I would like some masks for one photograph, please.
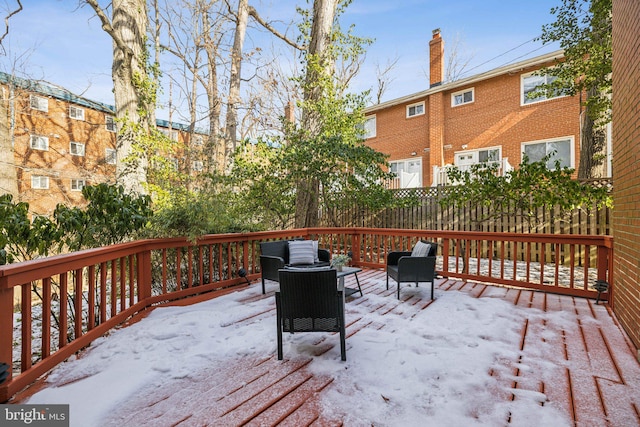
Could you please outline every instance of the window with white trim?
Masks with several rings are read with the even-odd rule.
[[[401,160],[390,162],[389,167],[390,172],[395,175],[399,182],[399,188],[411,188],[422,187],[422,158],[413,158],[411,159]]]
[[[106,148],[105,151],[105,163],[115,165],[117,160],[117,156],[116,158],[117,153],[115,149]]]
[[[48,189],[49,187],[49,177],[47,176],[33,175],[31,177],[31,185],[32,189]]]
[[[555,169],[556,160],[560,162],[560,167],[574,168],[573,137],[566,137],[549,140],[524,143],[522,145],[522,154],[527,156],[530,162],[535,162],[543,160],[546,156],[550,156],[545,165],[551,170]]]
[[[39,150],[47,151],[48,149],[48,145],[49,141],[48,137],[43,136],[39,135],[31,135],[30,138],[30,146],[32,149]]]
[[[543,94],[532,99],[529,94],[535,92],[540,86],[553,83],[557,78],[557,77],[545,74],[546,75],[538,75],[534,73],[530,73],[521,75],[521,105],[525,105],[561,97],[564,94],[559,94],[555,96],[549,97]]]
[[[407,118],[425,114],[425,101],[409,105],[406,108],[406,116]]]
[[[86,185],[86,181],[83,179],[71,179],[71,190],[74,191],[82,191],[82,190]]]
[[[499,163],[501,160],[501,151],[500,147],[493,147],[484,149],[459,152],[455,154],[455,166],[462,168],[469,167],[475,164],[484,163]]]
[[[70,154],[76,156],[84,156],[85,154],[85,144],[77,142],[70,142]]]
[[[114,117],[109,115],[105,115],[105,126],[108,131],[112,132],[116,132],[117,130],[115,119]]]
[[[84,120],[85,116],[84,113],[84,109],[77,107],[73,106],[69,106],[69,117],[76,120]]]
[[[451,94],[451,103],[452,107],[466,104],[474,102],[474,88],[469,88],[471,89],[466,89],[462,91],[456,92]]]
[[[204,139],[202,135],[193,135],[193,141],[194,145],[198,146],[202,146],[204,143]]]
[[[43,97],[41,97],[34,95],[30,95],[30,107],[33,109],[46,112],[48,111],[48,99]]]
[[[193,161],[192,166],[192,170],[195,171],[199,172],[203,170],[203,162],[201,161]]]
[[[366,139],[375,137],[376,135],[376,117],[377,116],[373,115],[365,118],[365,121],[363,127],[364,133],[363,137]]]
[[[179,166],[179,162],[177,158],[170,158],[169,160],[171,165],[173,169],[174,170],[178,170]]]

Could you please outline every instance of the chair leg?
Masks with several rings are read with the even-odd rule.
[[[435,279],[432,279],[431,284],[431,300],[434,300],[434,283]]]
[[[267,293],[265,291],[265,281],[263,277],[262,280],[262,294],[263,294]]]
[[[346,361],[346,339],[345,335],[346,335],[344,326],[343,324],[340,334],[341,355],[341,359],[342,361]]]
[[[397,297],[399,301],[400,298],[400,283],[398,280],[397,285]]]
[[[388,291],[389,287],[389,276],[387,272],[386,279],[386,288]]]

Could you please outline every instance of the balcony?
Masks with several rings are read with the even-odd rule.
[[[193,245],[181,239],[148,240],[0,267],[1,358],[13,361],[13,378],[0,386],[3,400],[22,403],[35,388],[18,393],[61,362],[115,327],[148,317],[124,329],[143,332],[124,356],[154,357],[154,380],[133,385],[126,370],[118,370],[119,345],[109,337],[80,359],[88,360],[103,351],[104,372],[72,370],[70,376],[56,374],[36,397],[54,396],[59,403],[87,383],[114,392],[90,394],[91,408],[102,408],[100,425],[275,425],[351,425],[393,422],[415,415],[443,421],[457,414],[466,422],[525,425],[543,420],[564,421],[559,425],[636,425],[640,419],[640,369],[628,340],[608,310],[616,297],[612,279],[611,237],[356,229],[311,229],[259,233],[206,236]],[[294,237],[314,238],[334,253],[352,250],[354,264],[365,269],[359,276],[365,294],[347,300],[347,363],[340,362],[336,336],[300,333],[285,339],[285,361],[275,360],[274,282],[268,283],[265,297],[259,292],[259,241]],[[403,287],[400,302],[385,285],[384,256],[389,250],[408,249],[419,237],[440,242],[436,301],[430,301],[428,287]],[[190,327],[196,339],[203,328],[211,342],[200,350],[199,368],[186,362],[193,351],[170,340]],[[596,304],[597,292],[591,288],[596,279],[612,282],[611,291],[599,297],[609,302]],[[20,323],[10,316],[14,287],[21,294]],[[38,316],[42,310],[54,313],[60,328],[47,316]],[[244,266],[251,284],[237,274]],[[58,305],[49,294],[72,303]],[[486,349],[496,349],[495,357],[478,360],[490,353]],[[110,403],[108,394],[119,396],[118,402]],[[483,324],[489,332],[475,334]],[[14,346],[10,332],[17,329]],[[84,409],[85,417],[98,416]]]
[[[432,186],[455,185],[457,183],[451,181],[448,176],[448,171],[453,168],[457,168],[463,171],[467,171],[471,169],[472,165],[463,165],[459,166],[449,165],[443,166],[433,166],[433,182]],[[509,163],[507,158],[503,158],[501,161],[487,162],[487,164],[497,164],[496,174],[499,176],[504,176],[514,168]]]

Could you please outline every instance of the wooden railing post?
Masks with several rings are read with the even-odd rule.
[[[137,278],[139,303],[151,297],[152,293],[151,285],[152,283],[151,260],[151,255],[150,250],[144,250],[146,251],[136,253],[137,263]]]
[[[0,403],[6,402],[11,396],[8,395],[8,385],[11,381],[12,373],[11,367],[13,363],[12,357],[13,339],[13,288],[8,286],[6,277],[0,277],[0,363],[6,363],[10,366],[8,378],[0,386]]]

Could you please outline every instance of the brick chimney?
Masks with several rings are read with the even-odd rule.
[[[444,71],[444,42],[440,35],[440,29],[438,28],[432,31],[433,36],[429,43],[430,63],[430,87],[438,86],[443,83]]]

